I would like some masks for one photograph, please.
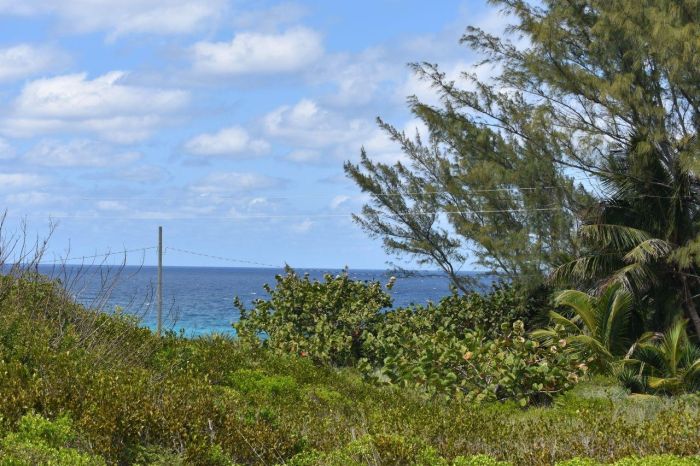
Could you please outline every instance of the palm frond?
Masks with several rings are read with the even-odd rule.
[[[626,337],[629,322],[633,307],[634,301],[633,295],[626,290],[611,287],[612,301],[610,304],[605,306],[607,317],[602,328],[603,329],[602,336],[608,348],[622,349],[623,352],[627,344]]]
[[[675,377],[655,377],[651,376],[647,378],[647,382],[650,388],[661,391],[668,392],[672,393],[678,391],[682,386],[682,381]]]
[[[629,349],[626,354],[624,359],[632,361],[632,357],[636,350],[642,345],[647,344],[659,339],[663,338],[663,334],[658,332],[646,332],[641,335]]]
[[[669,372],[668,365],[665,355],[659,346],[655,344],[645,344],[639,346],[634,353],[634,359],[647,366],[650,368],[652,373],[665,373]]]
[[[651,238],[649,234],[645,231],[627,226],[614,224],[591,224],[581,227],[580,232],[583,239],[590,241],[600,247],[607,249],[612,249],[618,251],[628,251]]]
[[[555,301],[556,305],[569,306],[582,320],[584,325],[589,333],[593,334],[596,333],[597,321],[594,309],[594,298],[583,292],[576,290],[566,290],[561,292],[556,296]]]
[[[548,279],[554,283],[582,283],[587,281],[594,277],[599,277],[607,274],[617,265],[619,254],[615,253],[598,253],[580,257],[565,263],[555,268]]]
[[[683,319],[676,319],[670,328],[665,334],[661,344],[666,355],[670,372],[675,376],[678,371],[682,357],[682,353],[684,350],[687,343],[687,339],[686,330],[687,320]]]
[[[685,375],[685,379],[691,382],[696,382],[700,377],[700,359],[696,359],[686,370]]]
[[[578,345],[587,349],[595,354],[604,362],[608,362],[614,359],[613,356],[608,349],[595,338],[589,335],[580,334],[573,336],[568,339],[571,344]]]
[[[656,238],[651,238],[640,243],[623,256],[623,260],[628,263],[634,263],[636,262],[645,264],[653,261],[657,261],[666,258],[673,251],[673,247],[669,242]]]
[[[669,256],[669,260],[673,263],[677,265],[682,269],[687,269],[695,265],[700,265],[700,234],[674,250]]]
[[[566,330],[570,331],[574,331],[576,332],[581,330],[576,324],[573,319],[569,319],[558,313],[554,311],[550,311],[549,315],[552,321],[556,324],[562,325]]]
[[[648,289],[657,283],[658,279],[652,268],[643,263],[635,262],[619,269],[614,272],[606,281],[607,285],[620,284],[626,290],[631,293],[635,294]]]

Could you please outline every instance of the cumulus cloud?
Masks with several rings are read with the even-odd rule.
[[[323,48],[321,36],[316,32],[307,28],[299,27],[277,34],[270,34],[254,32],[243,32],[236,35],[230,42],[199,42],[192,47],[192,54],[195,71],[203,74],[220,75],[235,75],[296,72],[303,69],[320,58],[323,54]]]
[[[0,173],[0,190],[22,190],[34,188],[47,184],[47,181],[45,177],[39,175],[28,173]]]
[[[185,91],[142,87],[123,83],[125,72],[114,71],[90,80],[85,73],[66,75],[36,80],[26,84],[12,106],[9,117],[0,123],[3,132],[15,136],[26,137],[55,132],[93,132],[110,141],[129,143],[145,139],[175,112],[183,108],[188,103],[188,95]]]
[[[25,160],[32,164],[50,167],[105,167],[126,164],[141,159],[141,154],[137,152],[114,152],[111,147],[99,142],[85,139],[78,139],[66,142],[57,140],[45,140],[40,142],[25,155]]]
[[[53,15],[59,17],[61,28],[68,33],[82,33],[98,31],[106,31],[111,39],[130,33],[155,34],[181,34],[194,32],[217,20],[228,5],[225,0],[209,0],[205,2],[197,0],[122,0],[118,2],[111,0],[76,0],[66,1],[44,0],[0,0],[0,13],[20,15]]]
[[[409,58],[399,59],[382,47],[372,47],[356,54],[342,53],[325,56],[309,74],[309,80],[315,84],[332,84],[335,88],[332,94],[323,99],[335,106],[352,107],[370,104],[383,97],[385,89],[389,84],[393,88],[405,71],[405,63]],[[386,95],[391,95],[391,91],[387,91]]]
[[[279,187],[285,184],[285,180],[255,173],[243,172],[214,172],[203,178],[189,187],[190,191],[202,195],[214,195],[246,193]]]
[[[238,126],[225,128],[215,133],[205,134],[201,134],[189,140],[185,145],[185,149],[191,154],[203,156],[237,156],[241,157],[262,155],[270,150],[270,144],[264,140],[251,138],[247,131],[243,128]]]
[[[336,195],[332,200],[330,204],[331,209],[335,210],[336,209],[350,200],[350,197],[346,195]]]
[[[322,161],[322,154],[319,150],[300,149],[298,150],[294,150],[288,154],[287,154],[286,158],[293,162],[305,164],[306,163],[314,163]]]
[[[390,163],[403,159],[403,154],[397,144],[389,138],[383,130],[379,129],[373,120],[356,118],[347,118],[344,113],[324,108],[311,99],[305,99],[292,106],[282,106],[267,114],[263,120],[263,125],[268,136],[279,140],[294,148],[286,158],[297,163],[316,163],[321,162],[336,163],[340,160],[355,159],[359,154],[360,148],[364,147],[374,160]],[[414,125],[405,127],[411,135],[415,133],[415,128],[418,123],[414,121]]]
[[[314,100],[304,99],[292,106],[282,106],[274,110],[264,117],[264,128],[269,135],[291,143],[303,145],[307,148],[318,148],[345,143],[351,141],[356,140],[358,135],[365,133],[374,125],[363,119],[347,119],[341,114],[330,111],[319,106]]]
[[[61,51],[53,47],[43,46],[35,46],[28,44],[20,44],[6,48],[0,48],[0,82],[6,82],[25,78],[59,65],[66,61],[66,55]]]
[[[306,219],[301,222],[294,224],[292,224],[290,228],[294,232],[298,234],[302,234],[306,233],[310,231],[314,225],[314,222],[309,219]]]

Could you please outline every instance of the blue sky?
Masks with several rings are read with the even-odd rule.
[[[434,103],[434,93],[408,70],[407,62],[432,61],[455,77],[478,59],[457,43],[466,26],[472,24],[493,31],[502,29],[504,18],[481,0],[428,2],[415,0],[381,0],[342,2],[311,0],[297,2],[201,0],[0,0],[0,194],[9,213],[7,229],[12,230],[25,218],[31,234],[46,234],[50,217],[57,223],[47,257],[82,256],[155,245],[158,224],[164,226],[166,246],[207,254],[276,265],[287,263],[296,267],[383,268],[389,259],[378,240],[369,239],[352,221],[349,213],[358,212],[366,198],[343,174],[342,161],[358,159],[362,145],[373,159],[389,162],[401,159],[401,152],[375,125],[377,115],[407,132],[425,131],[406,109],[406,96],[413,95]],[[171,265],[238,265],[169,249],[165,262]],[[155,256],[152,251],[131,253],[127,262],[153,264]]]

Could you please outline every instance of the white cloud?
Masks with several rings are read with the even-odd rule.
[[[35,207],[54,203],[58,200],[61,200],[61,197],[50,193],[22,190],[24,191],[9,194],[3,197],[6,205],[10,205],[14,208],[23,207]]]
[[[286,158],[291,161],[298,163],[313,163],[322,161],[322,152],[315,150],[302,149],[298,150],[295,150],[287,154]]]
[[[238,172],[214,172],[205,177],[189,187],[190,191],[202,195],[220,195],[228,193],[236,194],[245,193],[278,187],[284,184],[284,180],[254,173]]]
[[[333,198],[330,204],[331,209],[335,210],[336,209],[345,203],[350,200],[350,197],[346,195],[338,195]]]
[[[306,233],[310,231],[314,225],[314,222],[309,219],[306,219],[302,221],[302,222],[291,225],[291,230],[296,233],[301,234]]]
[[[0,48],[0,82],[9,81],[20,79],[39,73],[58,65],[66,61],[66,57],[64,53],[53,47],[41,47],[28,44],[20,44],[7,48]]]
[[[270,144],[263,140],[251,138],[247,131],[243,128],[238,126],[225,128],[215,133],[209,134],[201,134],[189,140],[185,145],[185,149],[192,154],[206,156],[252,156],[264,154],[270,150]]]
[[[0,173],[0,189],[5,190],[25,189],[29,189],[45,185],[47,181],[45,177],[39,175],[27,173]]]
[[[0,0],[0,13],[23,15],[42,15],[51,14],[59,17],[61,29],[67,33],[83,33],[97,31],[107,31],[111,39],[130,33],[159,34],[180,34],[194,32],[217,20],[226,8],[227,2],[223,0],[121,0],[117,2],[110,0],[73,0],[67,1],[45,0]]]
[[[125,72],[113,71],[89,81],[85,73],[66,75],[36,80],[26,84],[13,104],[9,117],[0,123],[3,132],[15,136],[26,137],[55,132],[93,132],[110,141],[129,143],[145,139],[173,113],[183,108],[188,103],[188,94],[183,91],[133,86],[123,83]]]
[[[192,47],[195,71],[205,74],[222,75],[234,75],[295,72],[303,69],[320,58],[323,54],[323,47],[321,37],[318,33],[306,28],[298,27],[279,34],[269,34],[253,32],[245,32],[237,34],[230,42],[199,42]]]
[[[4,139],[0,137],[0,160],[7,160],[15,158],[15,151],[13,147]]]
[[[314,67],[309,74],[308,79],[315,84],[322,84],[332,83],[335,87],[334,92],[323,100],[337,106],[353,107],[375,103],[377,99],[383,97],[384,85],[391,83],[393,89],[396,80],[403,75],[405,68],[405,61],[393,56],[384,49],[379,47],[373,47],[356,54],[341,53],[327,56]]]
[[[384,131],[377,127],[375,121],[356,118],[346,118],[342,112],[335,112],[322,107],[312,100],[305,99],[292,106],[282,106],[266,115],[263,120],[263,125],[268,136],[278,139],[294,148],[286,158],[299,163],[315,163],[319,162],[336,163],[341,160],[355,159],[359,154],[361,146],[365,148],[374,160],[390,163],[403,159],[403,155],[398,145],[389,138]],[[328,156],[321,159],[321,151]]]
[[[266,131],[270,136],[282,139],[290,143],[303,145],[307,148],[319,148],[346,143],[352,141],[356,141],[359,135],[366,133],[375,126],[364,119],[346,119],[343,115],[332,112],[319,106],[314,100],[305,99],[292,106],[281,106],[264,117],[264,126]]]
[[[55,140],[45,140],[40,142],[29,151],[25,157],[26,161],[33,164],[51,167],[106,167],[130,163],[142,158],[139,152],[121,152],[115,153],[110,147],[96,141],[81,139],[66,142]]]

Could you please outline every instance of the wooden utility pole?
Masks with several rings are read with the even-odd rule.
[[[162,267],[163,245],[162,236],[163,230],[162,226],[159,226],[158,235],[158,271],[157,298],[157,332],[159,336],[161,335],[162,325],[162,305],[163,301],[162,296],[163,281],[162,272]]]

